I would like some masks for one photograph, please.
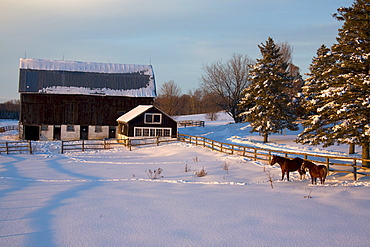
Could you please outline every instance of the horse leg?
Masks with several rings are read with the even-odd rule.
[[[287,173],[287,181],[289,181],[289,171],[285,172]]]
[[[314,177],[311,177],[311,181],[313,185],[314,183]]]

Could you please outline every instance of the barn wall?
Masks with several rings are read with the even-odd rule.
[[[102,131],[100,132],[95,132],[96,128],[95,126],[89,126],[89,130],[88,132],[89,136],[88,139],[101,139],[108,138],[109,136],[109,126],[100,126],[102,127]]]
[[[53,125],[49,125],[48,127],[47,125],[47,130],[42,130],[41,128],[40,135],[40,140],[45,141],[49,140],[53,140],[54,125],[53,127]]]
[[[67,125],[61,125],[61,139],[64,140],[80,140],[80,126],[78,125],[74,125],[74,131],[67,131]]]
[[[21,96],[21,112],[20,121],[24,124],[40,125],[44,124],[51,125],[59,124],[72,125],[87,125],[114,126],[118,125],[115,119],[139,105],[149,105],[153,104],[153,98],[143,97],[102,96],[76,95],[43,94],[23,93]]]

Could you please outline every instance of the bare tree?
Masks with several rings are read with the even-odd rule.
[[[180,110],[182,107],[181,93],[181,89],[173,80],[169,80],[171,81],[166,82],[161,86],[159,91],[159,95],[155,101],[155,105],[157,106],[162,110],[171,116],[178,115]]]
[[[253,61],[245,55],[235,54],[225,63],[218,61],[210,65],[205,65],[202,69],[206,72],[202,77],[201,87],[206,91],[218,96],[213,98],[215,103],[223,109],[233,118],[235,122],[241,122],[242,119],[239,115],[240,111],[238,105],[241,98],[243,90],[249,85],[249,73],[250,67],[253,63]]]
[[[278,43],[277,46],[280,50],[281,55],[282,53],[282,58],[283,60],[288,66],[286,70],[291,78],[292,78],[291,82],[291,86],[287,92],[286,92],[291,98],[295,96],[300,90],[301,92],[301,86],[302,88],[304,82],[301,75],[300,74],[300,68],[297,66],[293,64],[293,47],[287,42],[283,42],[285,43]]]

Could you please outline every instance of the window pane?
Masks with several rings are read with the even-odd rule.
[[[149,136],[149,129],[144,129],[143,132],[143,136]]]
[[[138,128],[135,128],[135,136],[142,136],[142,129]]]
[[[169,137],[170,135],[170,129],[164,129],[164,136]]]
[[[157,115],[153,115],[154,119],[153,122],[157,123],[161,123],[161,115],[159,114],[155,114]]]
[[[162,129],[156,129],[156,136],[163,136],[163,132]]]
[[[152,121],[152,115],[150,114],[146,114],[145,117],[145,122],[147,123],[151,123]]]

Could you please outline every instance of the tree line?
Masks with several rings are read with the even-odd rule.
[[[20,113],[20,101],[18,100],[11,100],[3,103],[0,103],[0,119],[19,119]]]
[[[327,146],[337,144],[349,144],[353,153],[355,145],[362,146],[362,159],[369,159],[370,143],[370,0],[355,0],[351,7],[339,7],[333,17],[344,24],[338,31],[337,42],[330,47],[322,45],[318,48],[316,55],[312,60],[307,78],[303,80],[299,72],[299,68],[292,63],[292,49],[288,43],[276,44],[270,36],[266,42],[258,45],[262,57],[254,61],[245,55],[235,54],[226,62],[219,61],[203,67],[204,73],[201,80],[200,88],[186,95],[180,95],[181,91],[173,81],[166,83],[161,87],[156,104],[171,115],[176,115],[216,111],[220,109],[224,110],[237,122],[249,122],[252,128],[252,132],[259,132],[267,143],[269,134],[278,133],[285,129],[298,130],[298,120],[305,128],[295,141],[303,144]],[[185,98],[191,102],[198,102],[191,106]],[[365,167],[370,163],[364,162]],[[193,110],[188,110],[188,106]]]

